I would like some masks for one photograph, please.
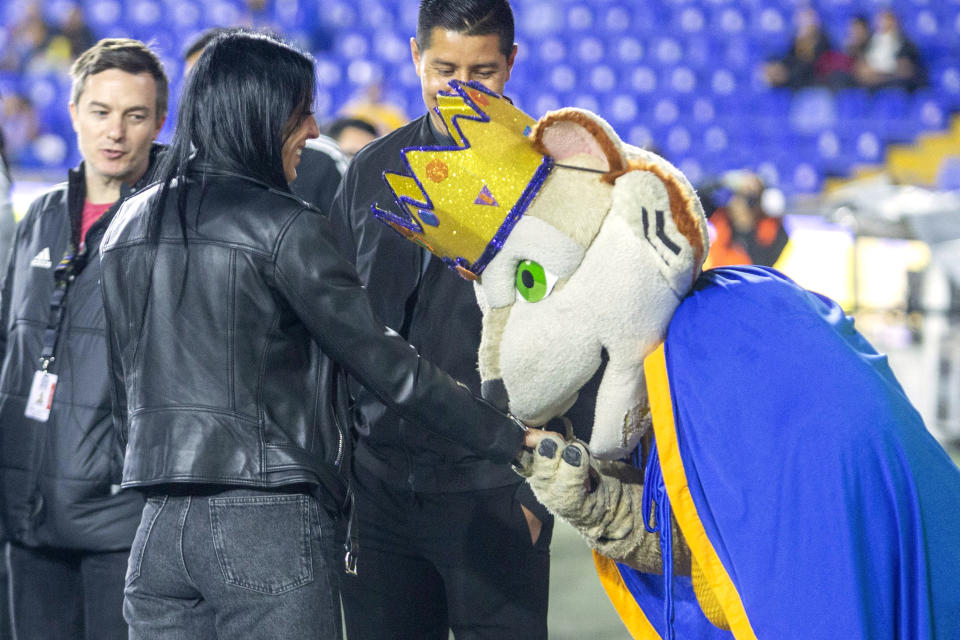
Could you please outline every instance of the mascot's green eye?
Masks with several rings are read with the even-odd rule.
[[[516,288],[524,300],[531,303],[538,302],[548,296],[557,280],[557,277],[547,271],[537,262],[530,260],[523,260],[518,265],[516,275]]]

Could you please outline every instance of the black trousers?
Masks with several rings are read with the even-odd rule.
[[[545,522],[535,544],[515,493],[519,485],[455,493],[415,493],[390,487],[371,476],[355,478],[361,549],[357,576],[341,575],[341,595],[349,640],[447,640],[451,628],[458,640],[546,640],[549,578],[549,547],[553,521]]]
[[[11,543],[9,550],[13,625],[16,638],[23,640],[125,640],[129,634],[122,616],[123,589],[129,551],[97,552],[26,547]]]

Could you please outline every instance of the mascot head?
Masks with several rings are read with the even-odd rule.
[[[688,180],[663,158],[623,143],[605,120],[590,112],[568,108],[548,113],[536,122],[482,86],[451,83],[453,92],[440,95],[438,108],[457,145],[404,150],[411,175],[385,174],[403,212],[402,217],[379,209],[374,212],[404,235],[431,250],[466,277],[473,279],[484,318],[479,363],[485,395],[528,423],[542,423],[567,411],[576,401],[579,391],[603,366],[590,439],[591,450],[599,456],[616,458],[632,450],[650,423],[643,373],[643,360],[662,340],[674,311],[699,274],[708,248],[706,221],[700,202]]]

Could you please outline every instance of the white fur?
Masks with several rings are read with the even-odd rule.
[[[590,447],[598,457],[618,458],[632,451],[650,420],[643,371],[643,360],[664,337],[668,323],[698,269],[692,247],[675,226],[667,189],[655,173],[637,169],[621,175],[611,187],[598,173],[557,166],[484,274],[476,291],[485,315],[480,357],[482,378],[501,377],[508,393],[511,412],[527,422],[540,423],[565,412],[600,366],[604,349],[609,357],[599,388]],[[595,165],[604,145],[575,121],[554,123],[542,136],[546,148],[571,165]],[[534,260],[560,278],[551,293],[536,303],[519,303],[515,289],[516,267],[521,260]],[[694,207],[699,205],[690,183],[666,161],[639,149],[625,147],[632,154],[666,169],[688,192]],[[582,111],[597,122],[621,155],[626,149],[603,119]],[[663,231],[680,250],[676,254],[656,234],[656,213],[663,211]],[[646,236],[642,210],[648,210]]]
[[[538,247],[538,262],[546,269],[560,278],[566,278],[576,270],[583,257],[585,248],[544,221],[531,215],[526,215],[518,221],[501,250],[486,268],[480,285],[483,290],[484,304],[492,309],[511,305],[516,298],[515,280],[517,267],[522,260],[533,259],[530,254],[530,247]]]
[[[646,404],[643,376],[643,359],[659,341],[679,300],[661,278],[657,263],[659,257],[621,216],[610,215],[580,266],[563,286],[537,304],[513,305],[505,326],[499,348],[500,371],[510,399],[510,411],[525,421],[537,422],[560,414],[572,404],[577,392],[593,375],[600,363],[602,350],[606,349],[609,359],[600,387],[590,445],[593,452],[600,457],[617,457],[631,451],[640,433],[624,434],[624,421],[630,412]]]

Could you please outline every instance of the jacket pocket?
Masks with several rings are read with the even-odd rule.
[[[296,589],[313,581],[314,571],[311,544],[311,497],[304,495],[285,495],[275,495],[210,498],[209,504],[212,536],[214,546],[225,583],[258,592],[273,595]]]

